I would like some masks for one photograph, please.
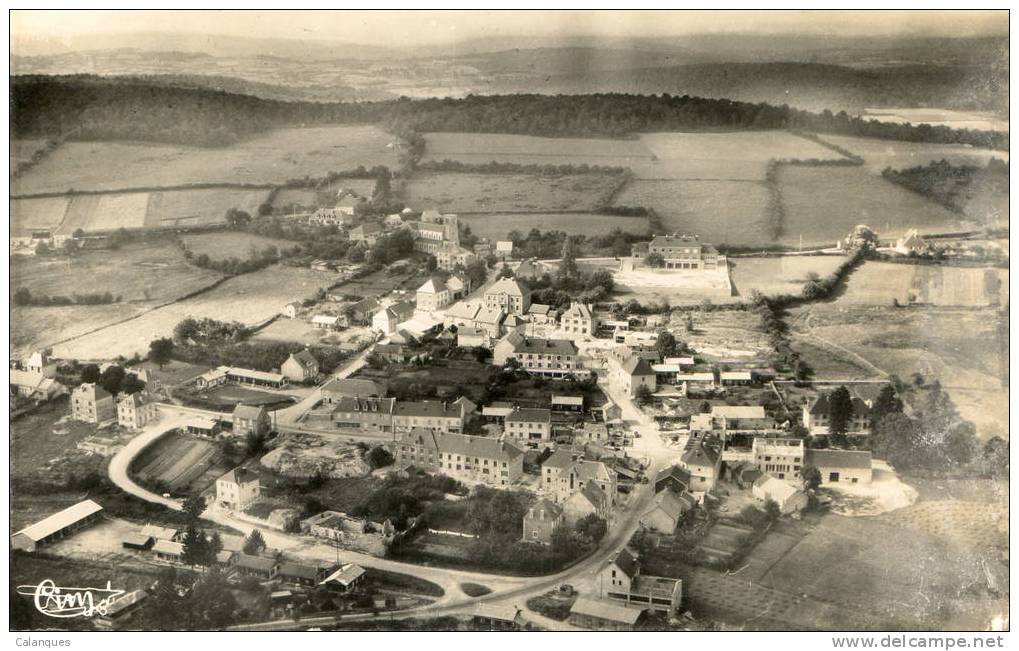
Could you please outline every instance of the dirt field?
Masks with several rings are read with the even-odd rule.
[[[72,188],[93,190],[169,186],[213,182],[264,184],[311,176],[322,176],[329,172],[354,168],[358,166],[396,165],[396,151],[386,147],[394,138],[371,126],[324,127],[280,129],[225,148],[195,148],[124,142],[70,142],[62,145],[42,162],[13,183],[12,191],[15,195],[65,191]]]
[[[833,353],[826,343],[848,352],[836,353],[850,359],[856,355],[885,372],[907,379],[914,373],[920,373],[929,381],[937,378],[948,392],[963,417],[975,422],[979,435],[1008,434],[1008,388],[1002,386],[1000,379],[1007,365],[1007,349],[999,339],[996,314],[993,310],[933,308],[899,308],[843,306],[836,302],[792,310],[789,322],[795,332],[796,347],[819,375]],[[811,344],[817,348],[801,347],[801,342]]]
[[[917,143],[824,134],[822,138],[826,141],[842,147],[864,158],[866,168],[878,176],[885,167],[897,169],[926,165],[930,162],[945,159],[956,165],[985,165],[990,158],[997,158],[1005,162],[1009,162],[1009,153],[1005,151],[990,150],[961,145],[926,143]]]
[[[661,133],[641,134],[640,140],[657,158],[650,165],[637,167],[635,171],[640,179],[741,180],[763,180],[767,161],[774,159],[839,159],[843,157],[830,149],[806,139],[784,131],[757,131],[724,133]]]
[[[544,231],[559,230],[571,235],[580,234],[590,236],[607,234],[617,227],[626,232],[643,234],[648,232],[648,220],[640,217],[623,217],[590,213],[552,214],[509,214],[472,215],[459,218],[461,223],[470,226],[473,233],[494,241],[504,239],[511,230],[517,230],[525,234],[534,228]]]
[[[666,300],[675,305],[694,304],[702,302],[705,298],[722,302],[730,301],[732,294],[731,284],[727,270],[723,268],[713,271],[669,271],[642,267],[618,271],[614,276],[621,300],[629,300],[631,293],[641,301],[649,299],[660,302]]]
[[[836,240],[844,237],[856,224],[867,224],[883,238],[899,236],[912,227],[923,233],[965,230],[958,216],[932,201],[872,174],[868,169],[859,167],[783,167],[779,173],[779,187],[785,214],[782,243],[796,246],[802,234],[804,244],[833,245]]]
[[[150,193],[144,226],[151,228],[195,226],[224,223],[226,212],[235,208],[255,215],[259,205],[264,202],[268,195],[268,190],[242,190],[218,188],[216,189],[169,191]]]
[[[1007,305],[1009,298],[1008,286],[1009,274],[1007,269],[961,267],[952,267],[941,265],[916,265],[893,263],[867,262],[849,277],[844,294],[839,297],[838,302],[844,305],[872,305],[887,306],[897,299],[901,305],[910,304],[909,297],[915,295],[917,304],[945,307],[987,307],[993,305]]]
[[[435,208],[452,212],[474,212],[495,213],[509,211],[537,212],[551,210],[591,210],[603,203],[620,182],[617,176],[588,174],[553,177],[526,175],[465,174],[458,173],[417,174],[404,184],[403,197],[407,204],[417,209]]]
[[[33,351],[83,334],[141,314],[145,308],[137,304],[113,304],[115,305],[55,307],[47,308],[15,307],[10,308],[10,351],[14,358],[26,357]]]
[[[313,295],[321,287],[327,286],[332,275],[284,266],[274,266],[263,270],[229,279],[217,288],[190,299],[152,310],[137,318],[55,346],[54,354],[58,357],[75,357],[87,359],[106,359],[121,355],[130,356],[135,352],[146,354],[150,340],[170,335],[178,322],[188,316],[237,321],[251,325],[259,323],[275,315],[285,303]]]
[[[667,232],[677,232],[699,235],[704,242],[748,246],[773,244],[765,214],[768,197],[768,190],[759,181],[689,180],[633,180],[613,200],[615,206],[643,206],[654,209],[658,213]]]
[[[205,477],[214,466],[215,446],[210,442],[181,435],[169,434],[142,452],[132,464],[132,474],[140,480],[147,483],[158,482],[171,491],[185,491],[192,488],[197,492],[203,491],[206,485],[195,485],[216,479]]]
[[[70,296],[77,293],[81,294],[108,291],[128,302],[164,302],[210,285],[223,276],[219,273],[190,266],[185,262],[182,251],[169,241],[132,243],[113,250],[82,251],[69,258],[65,256],[16,256],[11,258],[11,284],[14,289],[25,287],[35,294]]]
[[[551,138],[505,134],[457,133],[425,133],[426,147],[424,160],[455,160],[471,164],[481,164],[493,161],[523,164],[581,165],[580,164],[630,167],[651,162],[652,154],[639,140],[609,139]]]
[[[800,293],[811,272],[823,277],[830,273],[846,259],[841,256],[781,256],[777,257],[729,257],[730,274],[737,295],[748,298],[755,289],[765,295],[792,293]]]
[[[271,246],[281,249],[293,247],[296,243],[288,240],[276,239],[235,231],[215,232],[187,234],[181,236],[187,247],[195,256],[205,254],[214,260],[221,260],[236,258],[243,260],[249,258],[252,246],[259,251]]]
[[[30,234],[32,229],[57,229],[63,220],[70,201],[68,197],[54,197],[24,200],[9,200],[10,216],[10,232],[12,236],[26,236]]]

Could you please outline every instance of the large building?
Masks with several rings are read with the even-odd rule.
[[[517,281],[511,278],[502,278],[491,285],[484,293],[484,302],[486,308],[504,311],[508,314],[526,315],[530,305],[531,291]]]
[[[623,548],[612,557],[600,571],[597,580],[601,598],[665,613],[672,617],[678,611],[682,598],[682,582],[678,579],[645,575],[641,574],[641,567],[637,557],[628,548]]]
[[[416,299],[417,309],[424,311],[436,311],[444,308],[453,302],[453,295],[445,281],[438,277],[433,276],[417,289],[416,294]]]
[[[253,473],[242,468],[235,468],[217,479],[216,486],[216,501],[221,504],[233,510],[242,510],[258,499],[260,492],[260,484],[258,476]]]
[[[579,352],[575,344],[570,340],[547,339],[528,337],[518,332],[514,332],[509,334],[496,344],[493,351],[493,364],[504,365],[511,359],[516,359],[522,369],[533,375],[539,375],[556,378],[581,375],[583,374],[578,356]]]
[[[721,452],[715,445],[704,440],[691,437],[681,458],[680,464],[691,474],[691,483],[689,490],[695,494],[708,492],[713,488],[721,473]]]
[[[422,429],[415,429],[398,434],[396,442],[396,463],[400,466],[412,465],[430,471],[445,474],[455,479],[475,482],[479,481],[495,487],[508,487],[523,475],[523,451],[510,442],[497,438],[438,432]]]
[[[556,503],[563,503],[577,491],[592,483],[599,487],[608,499],[610,505],[615,502],[618,489],[618,477],[610,467],[601,461],[585,459],[576,455],[569,449],[560,449],[547,458],[542,464],[539,490],[551,496]]]
[[[281,374],[290,380],[299,382],[311,380],[317,377],[319,370],[319,363],[309,350],[305,349],[296,353],[291,354],[288,358],[281,366]]]
[[[81,383],[71,394],[72,419],[96,424],[116,419],[117,415],[113,396],[101,387],[93,383]]]
[[[434,253],[437,263],[437,267],[445,271],[453,272],[459,269],[465,269],[478,259],[475,253],[459,245],[448,242],[446,242]]]
[[[870,483],[872,479],[872,456],[870,451],[819,449],[809,449],[806,453],[806,464],[815,468],[820,472],[822,484],[847,484]]]
[[[338,429],[354,433],[393,433],[393,413],[395,402],[395,398],[386,398],[355,396],[342,396],[335,402],[336,406],[330,417]]]
[[[702,270],[717,270],[721,264],[725,264],[725,258],[719,255],[717,250],[710,244],[701,243],[696,236],[691,236],[673,234],[655,236],[647,246],[647,255],[658,254],[664,261],[664,268],[669,269]],[[634,246],[635,257],[643,257],[643,247]]]
[[[506,415],[504,421],[505,432],[507,436],[529,447],[536,448],[541,447],[551,439],[551,410],[542,408],[525,408],[515,407],[512,412]]]
[[[641,387],[646,387],[651,393],[657,390],[657,375],[649,362],[638,354],[632,352],[624,345],[611,350],[607,356],[610,375],[613,381],[631,398],[636,396]]]
[[[765,473],[781,479],[794,479],[799,478],[804,463],[805,453],[804,439],[794,438],[763,438],[759,437],[754,439],[752,447],[753,462]]]
[[[563,508],[545,498],[542,498],[529,507],[523,518],[523,542],[533,542],[550,545],[555,534],[564,522]]]
[[[11,535],[11,546],[15,549],[32,552],[44,546],[58,541],[98,521],[101,516],[102,506],[91,500],[84,500],[23,529]]]
[[[116,401],[117,420],[121,426],[135,429],[143,427],[157,418],[157,409],[156,402],[145,391],[132,394],[121,394]]]
[[[595,316],[591,305],[577,302],[573,302],[570,306],[561,316],[560,325],[561,329],[571,334],[586,335],[592,335],[596,332],[597,326],[597,320]]]
[[[457,433],[462,431],[466,414],[464,404],[458,401],[451,402],[443,401],[403,401],[395,403],[393,410],[393,428],[395,432],[405,432],[415,429],[424,429],[437,432],[450,432]]]
[[[802,422],[804,427],[813,434],[829,434],[832,393],[823,393],[813,403],[805,404],[802,409]],[[857,396],[851,396],[852,414],[847,424],[847,432],[851,434],[865,434],[869,432],[871,405]]]
[[[233,434],[245,436],[249,434],[264,435],[268,434],[272,425],[268,411],[262,405],[248,405],[238,404],[232,414]]]

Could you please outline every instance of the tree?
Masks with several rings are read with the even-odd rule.
[[[146,383],[140,379],[135,373],[127,373],[121,383],[120,389],[123,394],[131,395],[142,391],[146,388]]]
[[[634,398],[638,405],[644,406],[650,404],[653,399],[653,395],[649,387],[642,384],[636,389]]]
[[[891,413],[902,413],[903,409],[903,403],[898,397],[893,386],[889,384],[883,387],[875,400],[870,413],[870,426],[872,431],[876,428],[876,424],[885,416]]]
[[[593,541],[595,544],[599,543],[607,532],[607,524],[605,520],[594,513],[590,513],[579,521],[578,521],[575,528],[578,534]]]
[[[209,630],[222,629],[235,621],[234,612],[238,608],[230,585],[223,574],[217,570],[211,570],[204,575],[194,587],[188,597],[187,604],[189,627],[198,630]]]
[[[362,263],[365,259],[365,250],[356,244],[348,249],[346,255],[346,260],[351,263]]]
[[[13,299],[16,306],[27,306],[32,304],[33,297],[30,290],[23,287],[16,290]]]
[[[659,331],[656,343],[656,349],[663,358],[673,356],[678,352],[678,345],[675,336],[669,331],[664,329]]]
[[[811,466],[804,466],[801,473],[804,489],[809,490],[815,490],[820,487],[822,480],[821,474],[818,468]]]
[[[190,522],[197,521],[205,510],[206,505],[205,499],[199,495],[189,495],[183,502],[182,509]]]
[[[387,466],[392,465],[395,460],[392,454],[384,447],[380,446],[376,446],[369,450],[365,456],[366,461],[372,469],[376,469]]]
[[[695,327],[693,319],[691,314],[687,313],[685,320],[685,328],[688,333],[695,333]]]
[[[101,372],[99,366],[96,364],[87,364],[82,367],[80,375],[81,381],[85,383],[99,383],[101,376]]]
[[[665,262],[664,258],[661,254],[655,253],[651,253],[646,256],[645,261],[646,265],[650,267],[657,268],[664,267]]]
[[[769,498],[765,502],[764,507],[764,511],[769,521],[775,522],[781,515],[781,509],[775,501]]]
[[[580,274],[576,262],[576,244],[572,237],[566,237],[562,247],[561,260],[558,271],[559,278],[564,279],[571,279],[575,278]]]
[[[712,409],[711,403],[704,399],[700,404],[698,409],[699,413],[706,414],[711,413]]]
[[[829,434],[842,435],[847,433],[853,417],[853,406],[851,396],[847,388],[843,385],[834,390],[829,398]]]
[[[253,529],[252,531],[245,540],[243,547],[243,553],[250,555],[255,555],[265,550],[266,544],[261,532],[257,529]]]
[[[251,215],[245,211],[234,208],[230,208],[225,215],[225,219],[228,224],[233,227],[241,226],[251,222]]]
[[[510,267],[504,262],[502,267],[496,275],[496,279],[509,278],[514,278],[514,273]]]
[[[150,361],[157,364],[161,370],[165,364],[169,362],[174,348],[174,344],[173,339],[167,338],[160,338],[150,342],[149,349],[149,353],[148,357]]]
[[[813,370],[808,363],[801,359],[797,359],[794,365],[794,376],[797,382],[805,382],[814,374]]]
[[[210,553],[210,548],[208,540],[204,532],[196,527],[195,523],[191,522],[185,531],[183,539],[183,550],[182,559],[186,564],[206,566],[211,565],[215,559],[215,555]]]
[[[125,370],[120,365],[110,365],[102,372],[99,381],[102,388],[111,394],[116,395],[121,392],[121,384],[126,374]]]
[[[266,451],[266,435],[262,432],[251,430],[245,435],[245,455],[249,457],[260,456]]]

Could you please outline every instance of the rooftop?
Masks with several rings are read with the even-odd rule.
[[[84,500],[52,515],[15,533],[14,535],[23,535],[36,542],[44,539],[51,535],[88,517],[102,511],[102,506],[91,500]]]
[[[638,621],[644,610],[624,606],[598,599],[586,597],[579,597],[571,608],[570,613],[576,614],[632,625]]]
[[[872,455],[870,451],[819,449],[809,449],[806,453],[806,463],[815,467],[832,468],[845,468],[868,469],[872,467]]]

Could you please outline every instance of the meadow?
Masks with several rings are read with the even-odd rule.
[[[730,257],[728,258],[730,274],[737,295],[747,299],[755,289],[765,295],[800,293],[810,273],[815,273],[822,277],[827,276],[846,259],[842,256],[791,256],[769,257]]]
[[[432,208],[455,213],[494,213],[511,211],[534,212],[565,210],[588,211],[602,205],[621,181],[618,176],[590,174],[557,176],[470,174],[458,173],[417,174],[403,185],[403,199],[411,207],[422,210]]]
[[[149,228],[198,226],[224,223],[227,211],[231,209],[242,210],[253,215],[257,213],[259,205],[265,201],[268,194],[268,190],[253,190],[217,188],[207,189],[153,192],[149,194],[145,220],[145,226]]]
[[[766,209],[769,196],[767,188],[760,182],[734,181],[633,180],[612,200],[615,206],[643,206],[653,209],[658,213],[665,231],[700,235],[702,241],[718,244],[761,246],[773,244]]]
[[[589,213],[549,214],[533,213],[521,214],[504,213],[487,215],[470,215],[460,219],[461,224],[470,226],[472,233],[493,241],[506,239],[508,233],[514,229],[524,234],[535,228],[542,231],[559,230],[571,235],[581,235],[592,236],[606,234],[617,228],[629,233],[642,234],[648,233],[648,219],[641,217],[626,217]]]
[[[18,200],[11,199],[9,203],[10,229],[11,236],[28,236],[33,229],[45,229],[50,230],[57,229],[63,221],[70,201],[68,197],[45,198]]]
[[[372,126],[336,126],[326,127],[280,129],[224,148],[200,148],[126,142],[66,142],[36,166],[12,182],[12,194],[18,195],[67,191],[71,189],[106,190],[176,186],[199,183],[224,183],[269,184],[306,176],[320,177],[330,172],[379,165],[396,166],[396,150],[389,147],[395,138]]]
[[[852,273],[837,303],[844,305],[891,305],[894,299],[905,306],[913,296],[917,304],[945,307],[983,307],[1008,304],[1008,286],[1009,272],[1005,269],[935,265],[918,265],[895,263],[868,262]]]
[[[921,143],[823,134],[822,138],[827,142],[844,148],[865,159],[865,166],[877,175],[886,167],[900,169],[926,165],[930,162],[944,159],[955,165],[972,165],[983,166],[993,157],[1008,163],[1009,153],[1005,151],[982,149],[964,145]]]
[[[584,164],[593,165],[631,167],[651,162],[652,154],[638,139],[614,139],[552,138],[506,134],[470,133],[425,133],[426,146],[423,161],[454,160],[469,164],[482,164],[494,161],[521,164],[579,165]]]
[[[18,139],[10,141],[10,171],[13,173],[22,165],[30,161],[36,152],[40,151],[46,146],[47,140],[43,139]]]
[[[915,228],[921,233],[946,232],[965,229],[959,217],[944,207],[858,167],[787,167],[778,172],[778,185],[785,214],[781,243],[796,245],[801,235],[805,244],[831,246],[839,239],[844,237],[858,224],[870,225],[882,238],[891,238],[904,234],[908,229]]]
[[[233,258],[245,260],[251,257],[252,248],[259,252],[270,246],[275,247],[280,250],[293,247],[296,243],[288,240],[276,239],[248,233],[235,231],[222,231],[196,234],[185,234],[180,236],[181,240],[193,255],[207,255],[210,259],[215,261]]]
[[[300,206],[307,209],[313,209],[319,207],[332,207],[336,203],[335,199],[337,191],[341,189],[349,190],[365,197],[371,197],[374,188],[375,180],[354,178],[343,178],[319,188],[282,188],[274,196],[272,204],[275,209],[285,209],[290,206]]]

